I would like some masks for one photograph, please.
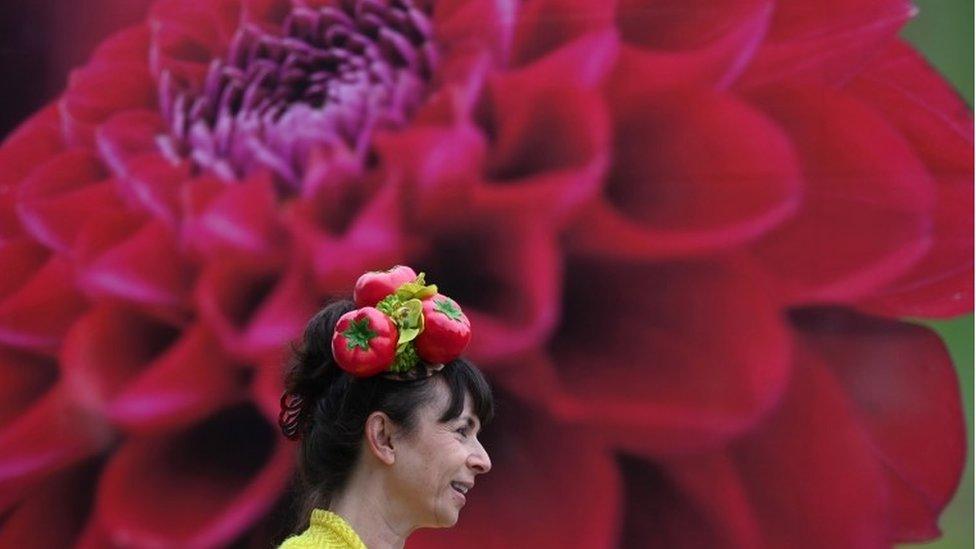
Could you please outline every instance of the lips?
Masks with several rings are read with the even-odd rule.
[[[460,482],[456,481],[449,483],[454,490],[454,491],[458,493],[463,496],[473,487],[473,484]]]

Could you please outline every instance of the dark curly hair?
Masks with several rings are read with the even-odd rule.
[[[359,457],[366,418],[374,411],[382,411],[409,434],[415,427],[416,410],[434,397],[434,385],[440,378],[446,383],[450,396],[449,404],[440,417],[442,423],[459,417],[463,410],[466,394],[471,396],[475,413],[483,425],[488,424],[494,414],[494,402],[490,387],[482,373],[469,361],[459,358],[448,363],[434,375],[411,380],[391,379],[381,375],[357,379],[339,368],[331,352],[331,338],[339,317],[356,308],[352,300],[340,300],[329,304],[312,317],[306,326],[302,341],[295,345],[285,373],[285,392],[282,399],[282,430],[289,438],[300,439],[297,472],[299,503],[294,532],[298,533],[307,528],[312,508],[328,508],[333,497],[343,489]]]

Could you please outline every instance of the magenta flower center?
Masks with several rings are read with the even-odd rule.
[[[225,59],[214,59],[201,86],[178,86],[166,74],[160,83],[161,105],[173,138],[160,140],[169,154],[190,158],[194,163],[230,180],[266,167],[279,176],[286,188],[298,189],[313,152],[321,153],[320,158],[339,158],[360,163],[366,160],[374,130],[401,127],[422,102],[437,60],[428,17],[409,0],[351,0],[334,7],[296,8],[285,18],[280,33],[272,34],[255,26],[242,26],[232,41]]]

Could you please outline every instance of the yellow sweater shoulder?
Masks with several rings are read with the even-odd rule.
[[[367,549],[360,538],[344,519],[338,515],[329,511],[320,509],[314,509],[310,517],[309,527],[299,535],[289,537],[280,545],[278,549]]]

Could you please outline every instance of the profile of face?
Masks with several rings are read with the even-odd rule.
[[[480,423],[473,410],[471,395],[466,395],[463,410],[459,417],[444,422],[438,421],[449,405],[450,393],[445,383],[439,380],[435,385],[435,397],[417,410],[416,425],[413,431],[393,438],[396,458],[390,468],[390,496],[403,502],[403,508],[413,515],[409,519],[418,527],[451,527],[457,522],[461,508],[465,505],[467,492],[473,488],[478,475],[489,472],[491,465],[490,458],[478,438]]]

